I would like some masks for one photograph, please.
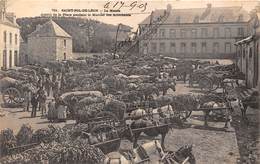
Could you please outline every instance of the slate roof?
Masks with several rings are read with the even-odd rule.
[[[13,27],[20,28],[18,24],[17,23],[13,23],[9,20],[7,19],[9,18],[6,18],[3,20],[0,19],[0,24],[2,24]]]
[[[247,22],[251,19],[247,11],[242,8],[243,7],[237,6],[239,7],[221,7],[199,8],[179,9],[172,9],[169,16],[165,22],[163,23],[168,24],[174,24],[178,23],[178,19],[180,20],[179,23],[195,23],[197,20],[197,23],[205,23],[226,22]],[[153,19],[156,20],[159,16],[164,14],[165,9],[161,9],[159,10],[155,10],[153,13]],[[140,24],[149,24],[150,22],[150,15],[141,22]]]
[[[29,33],[29,37],[62,37],[71,38],[71,36],[66,32],[57,24],[52,20],[49,21],[42,25],[33,32],[30,35]]]

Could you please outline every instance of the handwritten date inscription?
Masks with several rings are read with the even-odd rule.
[[[135,1],[131,2],[127,1],[108,1],[104,6],[105,9],[119,10],[123,8],[128,8],[129,10],[140,9],[141,12],[144,12],[147,8],[147,2],[141,2]]]

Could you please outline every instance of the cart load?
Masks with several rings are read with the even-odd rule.
[[[0,85],[1,83],[0,88],[1,92],[2,91],[7,88],[12,86],[18,82],[16,79],[8,77],[3,77],[5,78],[0,79]]]
[[[12,107],[18,106],[22,104],[24,101],[24,92],[27,90],[35,91],[35,87],[32,84],[28,83],[25,81],[21,81],[11,78],[7,77],[0,79],[1,86],[0,90],[2,94],[3,101],[5,106]]]
[[[0,138],[0,155],[4,155],[7,154],[9,149],[12,148],[16,147],[17,145],[17,140],[14,134],[12,129],[7,128],[2,130],[1,129]]]
[[[20,146],[30,144],[32,141],[33,134],[33,130],[31,126],[28,124],[23,124],[18,133],[17,134],[16,139],[17,137],[17,145]]]
[[[96,97],[86,97],[79,102],[78,105],[76,113],[76,121],[78,122],[85,123],[99,121],[109,121],[118,122],[118,121],[123,119],[126,110],[126,106],[125,103],[117,100],[111,100],[107,101],[104,99]]]
[[[30,79],[34,81],[38,80],[37,79],[37,72],[35,70],[24,68],[18,68],[16,69],[11,69],[4,72],[5,76],[21,81],[28,81]]]
[[[42,67],[44,66],[38,65],[26,65],[22,67],[24,68],[36,71],[38,75],[39,74],[44,75],[50,74],[50,70],[47,68]]]
[[[209,91],[213,91],[220,87],[223,87],[224,80],[227,79],[238,79],[242,80],[246,78],[245,77],[243,73],[237,70],[239,69],[233,64],[229,65],[215,65],[206,67],[202,69],[195,70],[191,75],[190,80],[189,82],[192,87],[194,84],[198,84],[200,89],[208,92]]]
[[[57,72],[64,72],[65,68],[65,63],[60,62],[56,61],[49,61],[46,63],[46,67],[51,70]]]
[[[66,103],[70,102],[68,101],[71,100],[72,97],[76,97],[78,101],[79,101],[85,97],[103,97],[103,94],[101,92],[97,91],[77,91],[73,92],[67,92],[63,94],[60,96],[62,100]]]
[[[31,149],[25,151],[21,153],[15,154],[1,158],[1,163],[5,164],[28,163],[35,163],[35,161],[37,161],[43,163],[55,163],[59,164],[66,163],[102,163],[105,157],[103,152],[100,149],[90,145],[85,141],[87,140],[80,139],[76,139],[78,140],[68,141],[64,141],[60,143],[54,142],[44,144],[44,143],[41,144]]]
[[[120,78],[117,76],[106,76],[102,81],[102,82],[105,86],[105,87],[108,91],[110,93],[116,93],[118,91],[124,91],[126,89],[127,85],[127,80],[122,78]]]

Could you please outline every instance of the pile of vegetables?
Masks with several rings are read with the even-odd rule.
[[[27,124],[23,124],[18,133],[16,137],[17,139],[17,145],[19,146],[28,144],[32,142],[33,130],[31,126]]]
[[[7,156],[1,159],[1,163],[6,164],[21,164],[25,163],[29,164],[40,163],[51,163],[55,164],[70,163],[96,163],[98,164],[103,162],[105,157],[105,156],[101,150],[92,146],[89,145],[85,140],[77,139],[78,140],[70,141],[65,141],[60,143],[56,142],[55,141],[50,143],[44,144],[42,144],[32,149],[30,149],[19,154],[16,154],[11,156]]]
[[[108,90],[112,92],[125,90],[127,86],[127,81],[125,79],[114,76],[107,76],[102,80],[104,81],[102,81],[104,85],[105,85]]]
[[[113,100],[111,100],[105,104],[104,109],[105,111],[109,111],[115,114],[118,118],[118,119],[122,120],[124,117],[124,116],[126,109],[126,105],[125,103],[121,101],[115,100],[111,99]]]
[[[32,137],[32,143],[39,143],[43,142],[48,143],[53,141],[60,142],[61,142],[65,140],[69,140],[69,136],[67,132],[63,129],[59,127],[56,127],[52,125],[49,125],[48,128],[44,128],[36,130],[33,134]]]
[[[82,108],[78,108],[77,112],[76,113],[76,117],[77,121],[81,122],[82,121],[86,122],[87,121],[90,119],[95,117],[97,113],[98,113],[103,109],[104,105],[104,103],[102,102],[100,103],[95,103],[87,105],[86,105]]]
[[[68,126],[63,127],[63,130],[67,132],[68,132],[68,134],[72,140],[76,139],[83,133],[81,132],[86,132],[90,131],[92,127],[89,126],[89,124],[84,124],[80,123],[72,126],[70,126],[66,127]]]
[[[0,140],[0,155],[4,155],[8,153],[8,149],[13,148],[17,146],[17,140],[14,134],[12,129],[7,128],[2,130],[1,129]]]

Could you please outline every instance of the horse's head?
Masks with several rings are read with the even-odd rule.
[[[154,86],[153,89],[154,95],[155,93],[157,97],[158,96],[160,95],[160,92],[158,88]]]
[[[175,80],[174,80],[170,82],[170,88],[174,91],[176,91],[176,84]]]
[[[180,159],[184,160],[188,157],[189,157],[189,161],[195,160],[194,157],[194,155],[192,153],[192,149],[193,145],[186,145],[178,149],[175,153],[176,159]],[[183,162],[181,161],[176,161],[181,163]]]

